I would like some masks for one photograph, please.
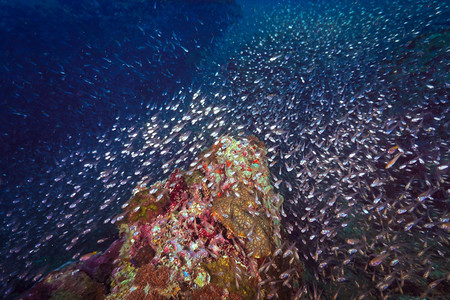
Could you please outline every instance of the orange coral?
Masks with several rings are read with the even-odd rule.
[[[151,263],[149,263],[139,268],[135,278],[134,283],[139,286],[144,287],[148,284],[152,287],[162,289],[166,287],[169,281],[169,270],[166,266],[161,266],[157,268]]]
[[[142,300],[146,299],[146,294],[144,290],[139,288],[137,289],[136,289],[127,295],[125,299],[128,300]]]
[[[218,286],[214,284],[209,284],[200,289],[195,290],[192,295],[192,299],[196,299],[212,300],[221,299],[223,295],[224,296],[225,291],[223,287]]]
[[[154,287],[157,288],[163,288],[167,287],[169,280],[170,275],[169,272],[169,268],[168,268],[164,266],[161,266],[156,269],[155,276],[150,277],[150,281],[149,284]]]
[[[244,298],[238,293],[232,291],[232,293],[231,291],[227,299],[232,300],[243,300]]]
[[[154,291],[150,292],[146,297],[145,300],[167,300],[168,298],[164,296],[159,294],[158,292]]]
[[[149,263],[139,268],[135,278],[134,283],[139,286],[144,287],[149,283],[151,279],[150,278],[154,276],[155,276],[155,268],[153,264]]]
[[[136,289],[129,293],[125,299],[128,300],[164,300],[169,299],[155,291],[152,291],[147,294],[146,294],[145,290],[141,288],[142,289]]]

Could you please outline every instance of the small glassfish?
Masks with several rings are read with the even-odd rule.
[[[382,254],[377,256],[370,261],[370,266],[377,266],[381,264],[389,255],[389,253],[384,253],[386,254]]]
[[[393,159],[389,161],[385,167],[385,169],[389,169],[390,168],[395,164],[398,159],[403,153],[404,152],[399,152]]]
[[[79,259],[79,261],[83,261],[81,262],[89,260],[90,258],[98,254],[100,252],[96,251],[95,251],[82,255]]]

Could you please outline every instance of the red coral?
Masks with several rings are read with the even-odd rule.
[[[169,196],[170,198],[171,203],[174,204],[178,203],[188,198],[187,195],[187,185],[181,172],[179,169],[176,169],[170,176],[167,182],[166,187],[166,188],[170,190]]]

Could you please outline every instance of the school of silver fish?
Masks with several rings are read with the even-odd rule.
[[[100,229],[110,225],[118,209],[130,197],[132,189],[164,178],[176,168],[188,169],[200,152],[222,135],[241,136],[255,135],[266,143],[273,186],[285,197],[282,224],[293,246],[275,250],[274,255],[290,256],[294,251],[305,264],[305,272],[310,275],[296,295],[296,299],[387,299],[394,296],[435,297],[444,299],[450,290],[449,237],[450,228],[449,135],[448,75],[449,57],[448,30],[435,25],[433,20],[449,10],[449,3],[444,1],[383,1],[383,7],[374,2],[348,1],[307,1],[243,7],[252,11],[219,39],[213,52],[198,66],[199,76],[190,88],[182,89],[166,105],[147,107],[150,117],[146,123],[128,127],[115,126],[98,138],[94,148],[80,146],[80,150],[62,159],[28,184],[41,185],[41,193],[29,196],[28,201],[19,201],[13,210],[5,212],[8,221],[3,228],[10,238],[9,244],[0,250],[1,255],[14,261],[15,271],[11,274],[1,273],[2,283],[12,276],[38,281],[48,270],[45,264],[36,261],[57,244],[73,261],[86,253],[84,244],[93,239],[106,246],[114,237],[103,236]],[[430,46],[439,36],[448,42],[440,48]],[[19,222],[16,214],[29,214],[27,223]],[[273,281],[288,278],[289,269]],[[259,269],[261,273],[270,268],[270,262]],[[275,288],[269,298],[278,298]]]

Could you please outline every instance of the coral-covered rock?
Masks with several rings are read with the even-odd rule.
[[[166,181],[158,182],[137,192],[124,207],[124,221],[120,225],[121,232],[127,237],[121,252],[121,259],[130,261],[137,267],[135,277],[118,278],[114,281],[124,282],[122,289],[119,284],[115,290],[117,296],[126,293],[128,289],[145,288],[147,295],[154,292],[166,297],[189,295],[193,292],[208,294],[221,293],[223,288],[228,291],[226,297],[230,298],[232,292],[234,298],[255,299],[260,277],[257,270],[264,257],[269,257],[281,244],[280,208],[284,198],[276,194],[269,181],[269,171],[265,158],[266,151],[263,143],[252,137],[238,141],[228,136],[221,138],[208,149],[203,151],[198,159],[191,164],[192,169],[185,172],[177,169],[170,175]],[[150,218],[145,217],[144,212],[153,211]]]
[[[224,288],[214,284],[209,284],[200,289],[195,290],[192,295],[192,298],[195,299],[214,300],[221,299],[226,296],[226,293]]]
[[[211,275],[211,283],[227,289],[228,291],[237,293],[246,299],[255,299],[258,281],[256,275],[252,277],[247,275],[252,273],[244,266],[240,264],[237,264],[234,258],[227,256],[222,257],[205,264],[205,267]]]
[[[32,299],[43,300],[48,299],[53,295],[51,294],[55,291],[56,287],[44,281],[40,281],[27,292],[22,298],[22,299],[27,300],[34,300]]]
[[[27,299],[94,299],[104,299],[106,291],[104,285],[94,280],[84,272],[80,270],[73,264],[58,271],[54,271],[48,275],[31,290],[24,298]]]
[[[134,279],[134,284],[141,287],[144,287],[152,281],[152,277],[156,276],[155,269],[154,265],[150,263],[139,268],[136,274],[135,281]]]
[[[97,254],[92,256],[88,259],[84,261],[81,261],[77,264],[79,269],[87,274],[94,280],[100,283],[104,284],[109,285],[109,281],[111,273],[114,268],[113,262],[118,256],[121,248],[124,242],[123,237],[113,242],[107,250],[102,253]]]
[[[157,268],[151,263],[145,265],[138,269],[135,280],[135,284],[144,287],[149,284],[151,287],[163,289],[167,286],[169,279],[169,270],[166,266],[161,266]]]
[[[148,245],[146,246],[140,247],[137,251],[137,252],[132,258],[133,263],[138,267],[140,267],[146,264],[150,263],[150,262],[153,258],[155,254],[155,251]]]
[[[101,299],[107,291],[106,299],[160,299],[181,298],[204,299],[254,299],[260,296],[267,296],[276,288],[284,297],[291,298],[301,276],[301,268],[297,267],[299,260],[295,247],[282,242],[280,211],[283,198],[275,192],[269,181],[270,176],[265,156],[264,144],[254,137],[238,140],[225,136],[216,141],[212,147],[202,152],[199,158],[189,165],[193,168],[186,171],[176,169],[166,180],[157,182],[150,186],[140,186],[132,198],[123,205],[123,212],[114,219],[120,230],[121,238],[102,254],[97,254],[49,277],[41,285],[36,287],[34,292],[51,297]]]
[[[150,277],[149,285],[156,288],[162,289],[166,288],[169,281],[170,274],[169,273],[169,268],[168,268],[164,266],[159,266],[155,271],[153,276]]]
[[[170,190],[169,191],[169,195],[170,201],[173,204],[177,204],[181,201],[189,199],[188,198],[188,192],[186,183],[182,173],[179,169],[177,169],[170,175],[169,179],[166,184],[166,189]]]
[[[157,191],[160,193],[151,193],[152,190],[146,189],[135,194],[128,202],[123,205],[124,211],[121,216],[124,216],[116,223],[119,225],[124,223],[128,223],[127,224],[140,222],[144,223],[151,222],[167,208],[170,199],[166,191],[162,189]]]
[[[156,291],[152,291],[146,296],[145,300],[168,300],[169,298],[163,295],[162,295]]]
[[[146,293],[143,288],[134,288],[136,289],[132,289],[128,295],[126,296],[125,300],[145,300],[146,298]]]
[[[272,239],[272,221],[266,216],[264,207],[255,203],[256,198],[262,199],[263,195],[259,191],[255,191],[242,183],[238,183],[233,190],[226,191],[222,197],[218,197],[213,201],[212,212],[220,221],[224,225],[236,236],[247,240],[245,246],[251,256],[258,258],[267,256],[271,253],[275,242]]]

